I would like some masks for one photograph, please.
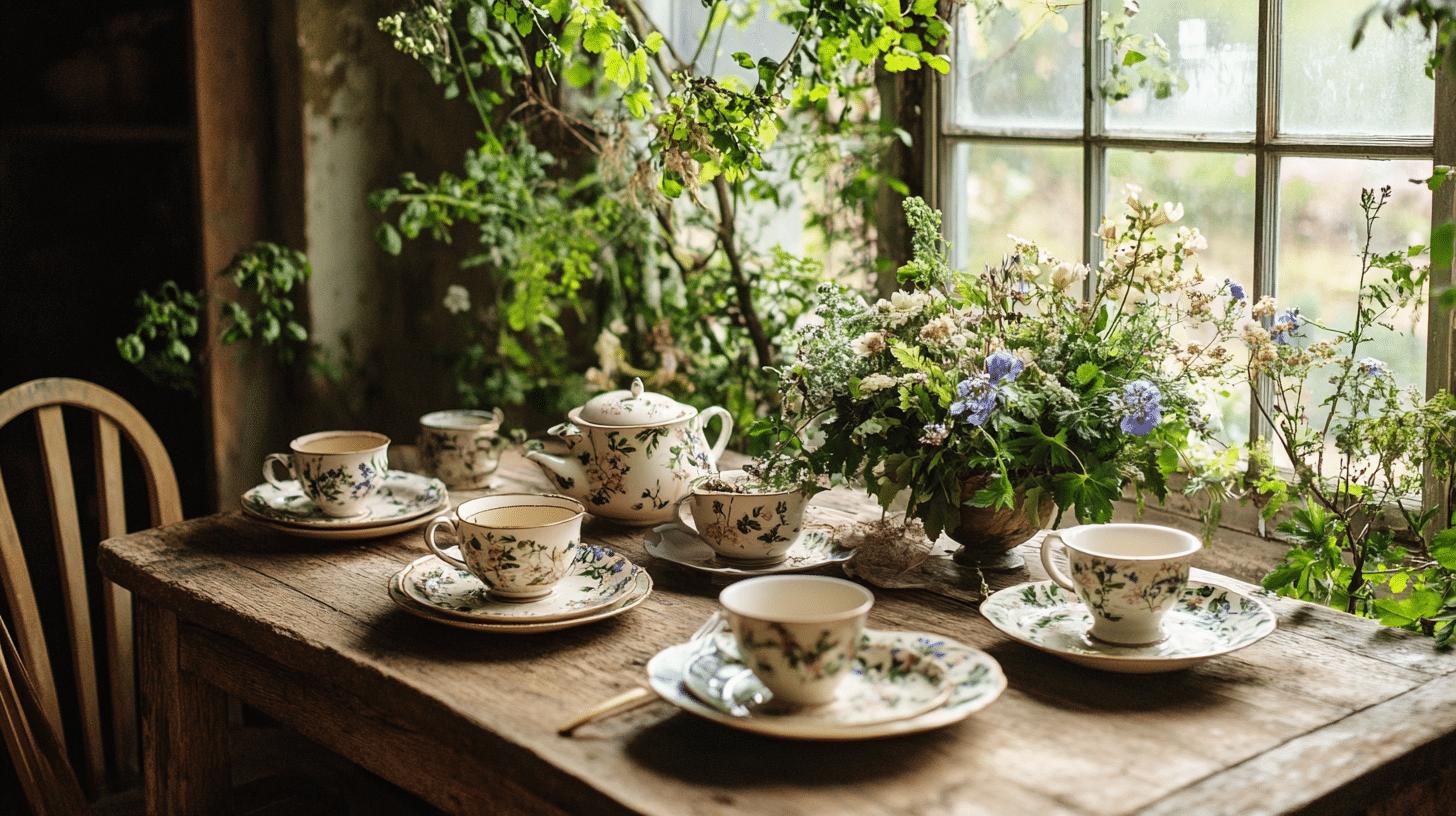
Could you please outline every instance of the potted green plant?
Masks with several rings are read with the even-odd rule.
[[[1125,218],[1102,226],[1106,255],[1090,297],[1082,297],[1087,267],[1052,256],[1032,241],[1015,238],[1015,254],[977,274],[954,271],[946,264],[939,214],[917,199],[906,200],[905,212],[914,233],[914,258],[898,272],[905,289],[872,304],[850,289],[824,284],[815,323],[802,331],[795,359],[782,370],[781,389],[786,421],[812,430],[818,442],[806,456],[817,471],[861,482],[887,510],[901,500],[908,520],[921,522],[931,541],[944,532],[961,545],[956,561],[983,569],[1012,569],[1021,560],[1010,550],[1071,508],[1080,522],[1105,522],[1129,483],[1161,497],[1186,441],[1206,427],[1195,385],[1222,372],[1229,356],[1222,346],[1236,316],[1214,307],[1228,284],[1204,281],[1196,260],[1206,241],[1196,228],[1180,227],[1165,241],[1157,233],[1182,218],[1181,205],[1144,202],[1129,185]]]

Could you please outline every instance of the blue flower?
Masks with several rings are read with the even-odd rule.
[[[986,362],[988,374],[993,385],[999,386],[1003,381],[1012,382],[1024,370],[1025,364],[1012,352],[1005,350],[999,350],[988,357]]]
[[[1303,322],[1297,306],[1280,314],[1268,328],[1273,342],[1279,345],[1288,345],[1292,335]]]
[[[1225,283],[1229,288],[1230,293],[1233,298],[1238,301],[1242,301],[1246,300],[1246,293],[1242,285],[1230,279],[1226,278]]]
[[[1389,376],[1390,373],[1387,365],[1381,360],[1371,357],[1367,357],[1358,361],[1358,365],[1361,373],[1372,376]]]
[[[1145,436],[1161,423],[1161,393],[1157,386],[1147,380],[1140,379],[1126,384],[1122,400],[1126,411],[1120,423],[1120,429],[1125,433],[1129,433],[1139,436]]]
[[[994,407],[999,390],[987,375],[978,373],[970,376],[958,384],[957,392],[961,399],[952,403],[949,410],[952,417],[967,414],[966,420],[974,425],[980,425],[985,423]]]

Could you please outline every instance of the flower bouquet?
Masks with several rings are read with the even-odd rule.
[[[1198,269],[1197,253],[1208,245],[1197,229],[1182,227],[1165,243],[1156,232],[1182,218],[1181,205],[1142,202],[1137,188],[1129,186],[1125,219],[1105,222],[1100,232],[1107,254],[1092,282],[1084,265],[1054,257],[1031,241],[1011,236],[1015,252],[977,275],[951,270],[946,261],[939,214],[914,197],[904,204],[913,235],[914,258],[898,272],[903,289],[871,305],[849,288],[825,283],[815,318],[798,336],[796,359],[781,370],[782,425],[807,434],[814,442],[804,454],[818,472],[861,482],[887,511],[902,499],[908,521],[921,523],[931,541],[944,532],[963,545],[957,561],[996,568],[1009,550],[1070,508],[1081,522],[1105,522],[1129,483],[1161,498],[1189,435],[1205,432],[1198,382],[1223,373],[1232,356],[1222,347],[1236,315],[1213,307],[1230,285],[1206,283]]]

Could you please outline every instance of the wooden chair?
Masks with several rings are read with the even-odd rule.
[[[91,563],[96,542],[128,532],[121,439],[128,441],[144,476],[149,522],[133,529],[171,524],[183,519],[176,477],[168,454],[153,428],[133,406],[106,388],[74,379],[52,378],[32,381],[0,393],[0,429],[27,412],[34,415],[61,579],[59,588],[64,612],[75,693],[63,695],[57,683],[16,515],[0,476],[0,581],[16,637],[6,626],[0,643],[0,732],[36,816],[71,815],[89,811],[140,812],[135,654],[130,593],[99,576]],[[258,813],[322,813],[425,812],[390,786],[292,732],[278,728],[234,729],[233,742],[248,749],[235,763],[257,773],[233,790],[235,811]],[[90,412],[95,462],[95,494],[77,492],[63,417],[64,405]],[[105,633],[104,656],[97,656],[88,583],[98,585]],[[63,709],[77,713],[79,741],[68,750]],[[81,509],[95,510],[100,535],[85,536]]]

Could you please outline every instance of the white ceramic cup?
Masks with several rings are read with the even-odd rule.
[[[432,412],[421,417],[419,447],[422,468],[426,474],[439,478],[449,489],[472,489],[490,487],[497,468],[505,441],[498,432],[504,417],[500,410],[456,409]]]
[[[289,472],[289,478],[297,480],[303,492],[323,514],[333,517],[352,517],[364,514],[388,472],[388,436],[368,431],[323,431],[298,437],[290,443],[291,454],[274,453],[267,456],[263,463],[263,476],[268,483],[279,490],[289,490],[276,476],[274,464],[280,464]]]
[[[839,578],[806,575],[779,575],[750,578],[730,585],[719,594],[744,663],[782,705],[813,706],[833,702],[838,684],[853,671],[864,625],[875,598],[864,586]]]
[[[453,516],[442,516],[432,520],[425,530],[425,541],[430,550],[447,563],[473,574],[486,585],[488,596],[498,601],[527,602],[548,597],[573,564],[581,538],[580,528],[586,509],[576,500],[561,495],[516,493],[491,495],[463,502],[456,509]],[[459,543],[460,559],[448,553],[436,540],[436,531],[444,527],[450,527]]]
[[[1086,525],[1048,533],[1042,544],[1041,560],[1050,578],[1064,588],[1074,591],[1091,612],[1093,621],[1088,635],[1104,642],[1123,645],[1153,644],[1163,639],[1161,624],[1164,614],[1175,605],[1187,586],[1191,557],[1203,546],[1197,537],[1181,530],[1148,524],[1122,523]],[[1070,580],[1050,557],[1057,544],[1065,548],[1071,573]]]
[[[740,493],[711,490],[699,485],[677,502],[674,509],[679,525],[697,536],[722,558],[747,566],[771,565],[783,561],[788,551],[800,536],[810,496],[798,490],[751,493]],[[723,471],[717,476],[731,483],[749,478],[745,471]],[[690,511],[690,517],[683,514],[685,505]]]

